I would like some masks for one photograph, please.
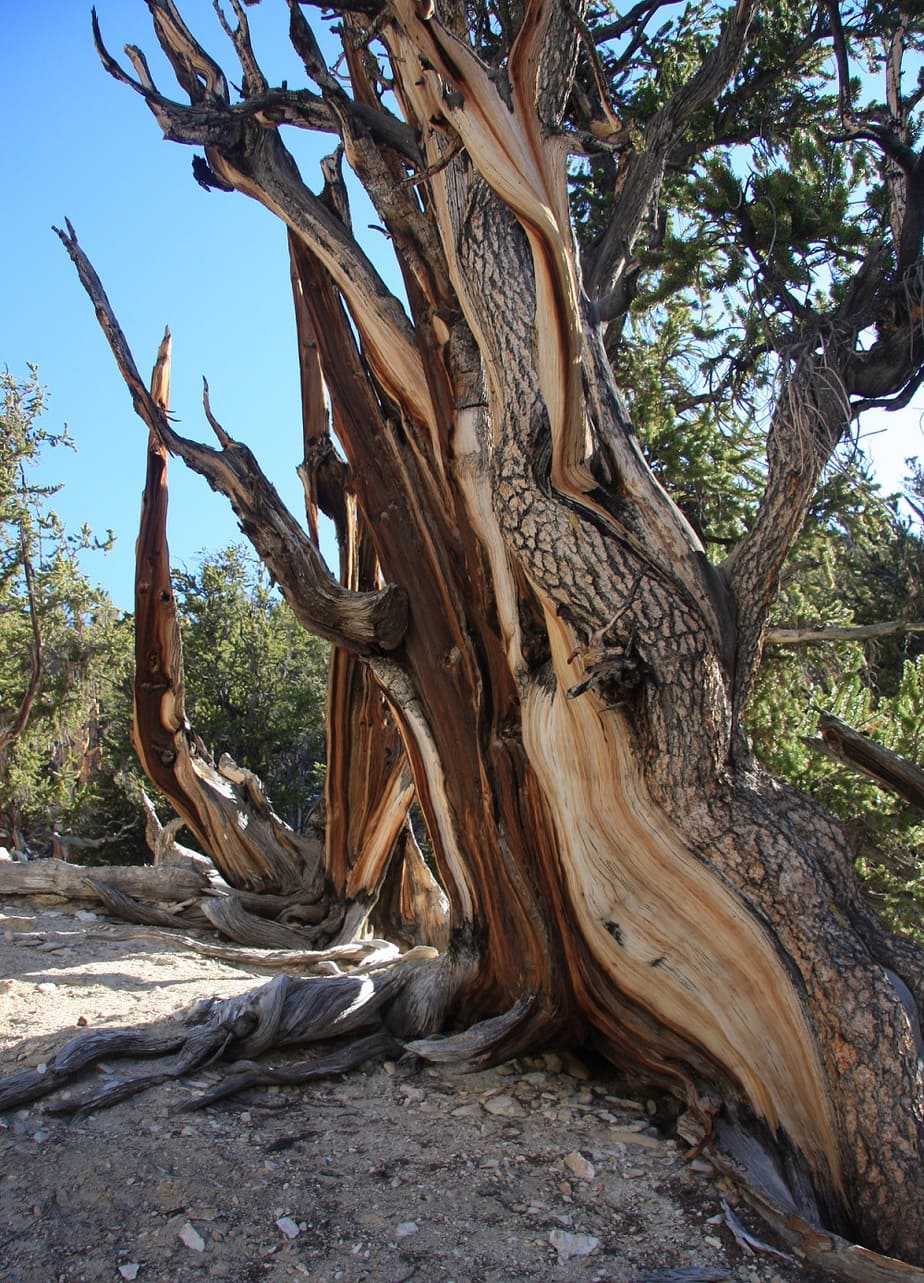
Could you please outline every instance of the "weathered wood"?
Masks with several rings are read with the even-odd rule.
[[[183,919],[176,914],[144,904],[125,893],[108,884],[105,880],[94,877],[88,877],[87,882],[102,902],[107,911],[114,916],[128,922],[145,925],[173,928],[186,925]]]
[[[316,927],[299,931],[246,911],[237,896],[230,896],[202,900],[200,907],[207,918],[221,933],[242,944],[256,948],[275,949],[303,950],[315,943],[319,936],[328,938],[336,932]]]
[[[200,871],[173,865],[87,867],[50,859],[43,859],[28,862],[0,864],[0,894],[15,895],[54,894],[65,898],[95,900],[101,898],[95,884],[105,882],[115,890],[138,899],[160,902],[181,902],[200,896],[209,886],[209,879]]]
[[[300,1064],[283,1066],[238,1063],[234,1072],[212,1089],[181,1106],[182,1113],[198,1110],[253,1086],[270,1085],[300,1085],[342,1075],[374,1059],[401,1056],[404,1046],[384,1030],[356,1040],[330,1053]]]
[[[822,642],[856,642],[876,639],[887,636],[924,633],[924,621],[884,620],[872,624],[860,625],[806,627],[794,627],[768,626],[764,632],[764,643],[791,646]]]
[[[919,810],[924,811],[924,770],[908,759],[884,747],[831,714],[822,713],[819,718],[820,740],[808,738],[805,742],[809,747],[830,757],[842,765],[866,775]]]

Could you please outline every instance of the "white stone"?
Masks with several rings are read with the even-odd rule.
[[[564,1262],[576,1256],[588,1256],[594,1253],[600,1246],[600,1240],[594,1236],[578,1233],[574,1233],[560,1229],[553,1229],[549,1235],[549,1242],[556,1249],[560,1261]]]
[[[139,1263],[125,1263],[118,1267],[120,1276],[130,1283],[137,1278],[140,1267]]]
[[[285,1236],[291,1239],[295,1238],[299,1234],[300,1230],[298,1225],[291,1217],[283,1216],[276,1220],[276,1225]]]
[[[179,1232],[178,1236],[181,1242],[191,1250],[198,1252],[204,1251],[205,1247],[205,1243],[203,1238],[188,1221]]]
[[[527,1111],[513,1098],[507,1095],[497,1095],[484,1102],[484,1110],[492,1115],[505,1118],[523,1118],[527,1116]]]
[[[416,1222],[411,1221],[399,1224],[395,1231],[395,1238],[400,1239],[410,1236],[419,1232],[419,1227]]]

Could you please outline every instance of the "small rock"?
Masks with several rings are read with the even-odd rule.
[[[484,1110],[493,1116],[508,1118],[523,1118],[527,1116],[527,1112],[520,1103],[510,1096],[506,1095],[497,1095],[484,1102]]]
[[[137,1278],[140,1267],[139,1263],[124,1263],[117,1268],[122,1278],[129,1281],[129,1283]]]
[[[396,1228],[395,1233],[395,1238],[400,1239],[410,1236],[419,1232],[419,1227],[416,1222],[411,1221],[399,1224]]]
[[[557,1251],[560,1262],[565,1262],[576,1256],[588,1256],[594,1253],[600,1246],[600,1240],[594,1236],[578,1233],[574,1233],[561,1229],[553,1229],[549,1235],[549,1242]]]
[[[472,1103],[457,1107],[451,1111],[453,1117],[471,1118],[481,1116],[482,1112],[481,1106],[477,1104]]]
[[[544,1054],[542,1058],[546,1072],[555,1075],[561,1074],[563,1069],[563,1061],[561,1056],[556,1053],[549,1052]]]
[[[284,1215],[276,1220],[276,1225],[285,1236],[290,1239],[297,1237],[300,1232],[298,1224],[292,1218]]]
[[[49,982],[43,982],[36,985],[36,991],[46,994],[55,993],[58,987],[55,983]]]
[[[585,1181],[592,1181],[596,1174],[594,1166],[578,1151],[573,1151],[564,1157],[564,1165],[578,1178]]]
[[[179,1232],[178,1236],[181,1242],[191,1250],[197,1252],[203,1252],[206,1244],[201,1236],[191,1223],[187,1222]]]

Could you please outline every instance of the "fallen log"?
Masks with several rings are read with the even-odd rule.
[[[211,883],[205,874],[192,868],[166,864],[137,866],[109,866],[98,868],[72,864],[53,859],[42,859],[23,863],[0,863],[0,895],[57,895],[67,899],[102,900],[98,884],[103,883],[126,895],[148,902],[175,902],[196,898],[205,892]]]

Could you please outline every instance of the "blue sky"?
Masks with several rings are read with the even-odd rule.
[[[180,432],[210,438],[201,408],[201,378],[208,377],[213,411],[230,434],[249,443],[294,512],[302,511],[302,490],[294,470],[301,457],[299,390],[285,232],[273,217],[247,198],[202,190],[191,177],[192,149],[166,143],[141,98],[106,75],[93,50],[89,6],[74,0],[43,0],[33,5],[5,5],[0,36],[0,77],[5,99],[0,140],[6,178],[0,225],[4,301],[0,314],[0,363],[19,377],[33,361],[50,395],[46,423],[53,428],[67,421],[78,452],[56,451],[47,459],[50,474],[65,485],[53,504],[71,529],[88,522],[100,535],[111,527],[118,538],[113,553],[88,558],[87,572],[110,588],[119,606],[131,606],[134,547],[145,462],[146,432],[134,410],[70,260],[51,228],[69,218],[99,273],[143,374],[150,369],[166,324],[173,334],[172,406]],[[192,565],[201,549],[216,549],[241,536],[226,501],[176,461],[171,464],[170,544],[173,561]],[[165,93],[175,89],[168,71],[160,72],[159,51],[144,4],[137,0],[96,0],[104,40],[115,55],[127,41],[142,46]],[[249,11],[271,75],[298,76],[283,40],[286,8],[278,4]],[[206,0],[188,0],[181,6],[191,26],[231,73],[234,56]],[[331,141],[305,137],[317,158],[331,149]],[[309,155],[303,172],[313,182],[316,163]]]
[[[5,0],[0,28],[0,76],[5,102],[0,118],[0,145],[5,177],[0,223],[3,306],[0,310],[0,364],[21,377],[33,361],[50,395],[47,424],[54,429],[66,421],[78,447],[76,454],[56,450],[48,462],[49,476],[65,484],[54,505],[71,529],[88,522],[97,533],[116,532],[115,550],[89,558],[85,567],[125,608],[131,607],[134,545],[147,439],[68,257],[50,228],[69,217],[107,290],[142,372],[149,371],[166,324],[174,338],[172,407],[180,432],[209,437],[201,407],[201,377],[208,377],[214,413],[229,433],[249,444],[293,511],[301,512],[299,391],[284,228],[273,217],[242,196],[203,191],[191,177],[192,149],[166,143],[142,100],[105,74],[93,50],[89,7],[78,0],[40,0],[25,6]],[[193,566],[201,550],[214,550],[241,537],[227,503],[177,462],[172,463],[170,539],[173,562]],[[905,455],[924,454],[921,393],[916,409],[863,423],[861,436],[878,458],[881,480],[890,490],[901,484]],[[141,45],[164,92],[174,93],[174,82],[162,64],[143,0],[96,0],[103,37],[116,56],[126,42]],[[248,11],[258,54],[270,79],[301,83],[300,69],[285,40],[286,6],[267,1]],[[207,0],[182,0],[180,7],[189,24],[233,79],[234,57]],[[317,188],[317,159],[332,147],[331,140],[298,135],[298,156],[306,181]]]

